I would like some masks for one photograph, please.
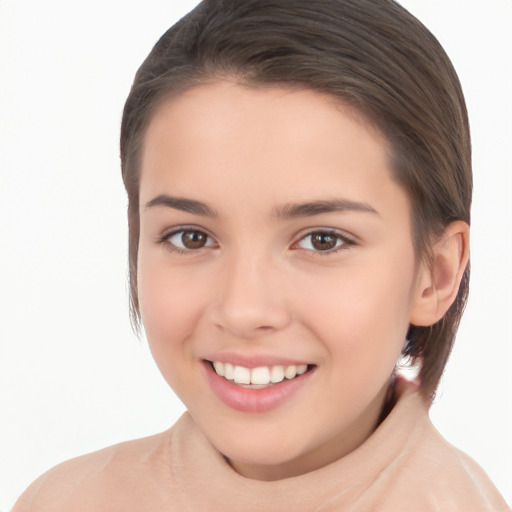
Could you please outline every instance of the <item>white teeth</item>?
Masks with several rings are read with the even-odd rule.
[[[232,364],[228,363],[224,363],[224,374],[223,376],[228,380],[233,380],[233,378],[234,368]]]
[[[292,379],[296,376],[297,372],[297,367],[293,365],[286,367],[286,368],[284,372],[285,377],[288,379]]]
[[[215,370],[218,375],[223,376],[224,376],[224,364],[221,362],[214,362],[213,365]]]
[[[270,370],[266,367],[259,367],[251,370],[251,384],[266,385],[270,383]]]
[[[297,375],[301,375],[307,371],[307,364],[305,364],[297,366]]]
[[[233,377],[234,382],[238,384],[250,384],[251,382],[251,373],[250,369],[243,367],[239,366],[235,366],[234,368]]]
[[[282,366],[273,366],[270,373],[270,379],[272,383],[278,383],[284,380],[284,367]]]
[[[226,379],[242,385],[266,386],[282,382],[285,378],[289,380],[306,372],[308,368],[308,364],[296,365],[291,365],[286,367],[279,365],[268,367],[259,367],[251,369],[240,366],[235,366],[229,363],[223,363],[216,360],[213,364],[215,372]]]

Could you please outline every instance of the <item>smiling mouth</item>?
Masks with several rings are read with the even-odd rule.
[[[286,380],[291,380],[296,378],[311,370],[315,366],[306,364],[285,366],[281,365],[265,366],[250,368],[217,361],[207,361],[211,366],[217,375],[241,387],[249,389],[264,389],[280,383]]]

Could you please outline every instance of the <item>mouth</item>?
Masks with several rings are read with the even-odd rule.
[[[262,413],[276,408],[301,396],[316,381],[315,377],[317,365],[301,361],[287,360],[272,356],[254,355],[250,357],[243,357],[238,354],[223,354],[226,360],[212,354],[209,359],[203,359],[202,364],[205,377],[213,393],[226,405],[232,409],[247,413]]]
[[[312,370],[314,366],[309,364],[289,365],[287,366],[283,365],[261,366],[250,368],[219,361],[206,361],[217,375],[236,385],[246,389],[263,389],[271,387],[286,381],[290,381]]]

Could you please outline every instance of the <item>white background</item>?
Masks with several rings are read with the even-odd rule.
[[[67,458],[125,440],[167,429],[184,410],[158,373],[144,342],[139,342],[129,329],[126,283],[127,237],[124,192],[119,171],[118,136],[122,107],[136,69],[161,33],[195,5],[195,0],[104,1],[0,0],[0,510],[7,511],[21,491],[44,470]],[[471,297],[452,358],[431,415],[436,426],[446,438],[472,456],[485,468],[508,502],[512,504],[512,463],[511,280],[512,48],[512,2],[508,0],[403,0],[403,4],[422,20],[442,42],[457,68],[466,94],[473,132],[475,187],[473,220]]]

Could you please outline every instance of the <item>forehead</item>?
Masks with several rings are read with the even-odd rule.
[[[160,107],[151,121],[145,135],[141,175],[141,203],[159,193],[168,193],[201,199],[237,195],[240,202],[247,207],[258,197],[271,201],[298,200],[341,195],[353,200],[380,203],[384,191],[403,194],[391,175],[388,143],[384,136],[349,108],[330,96],[309,90],[294,90],[279,88],[255,88],[228,82],[218,82],[194,88]]]

